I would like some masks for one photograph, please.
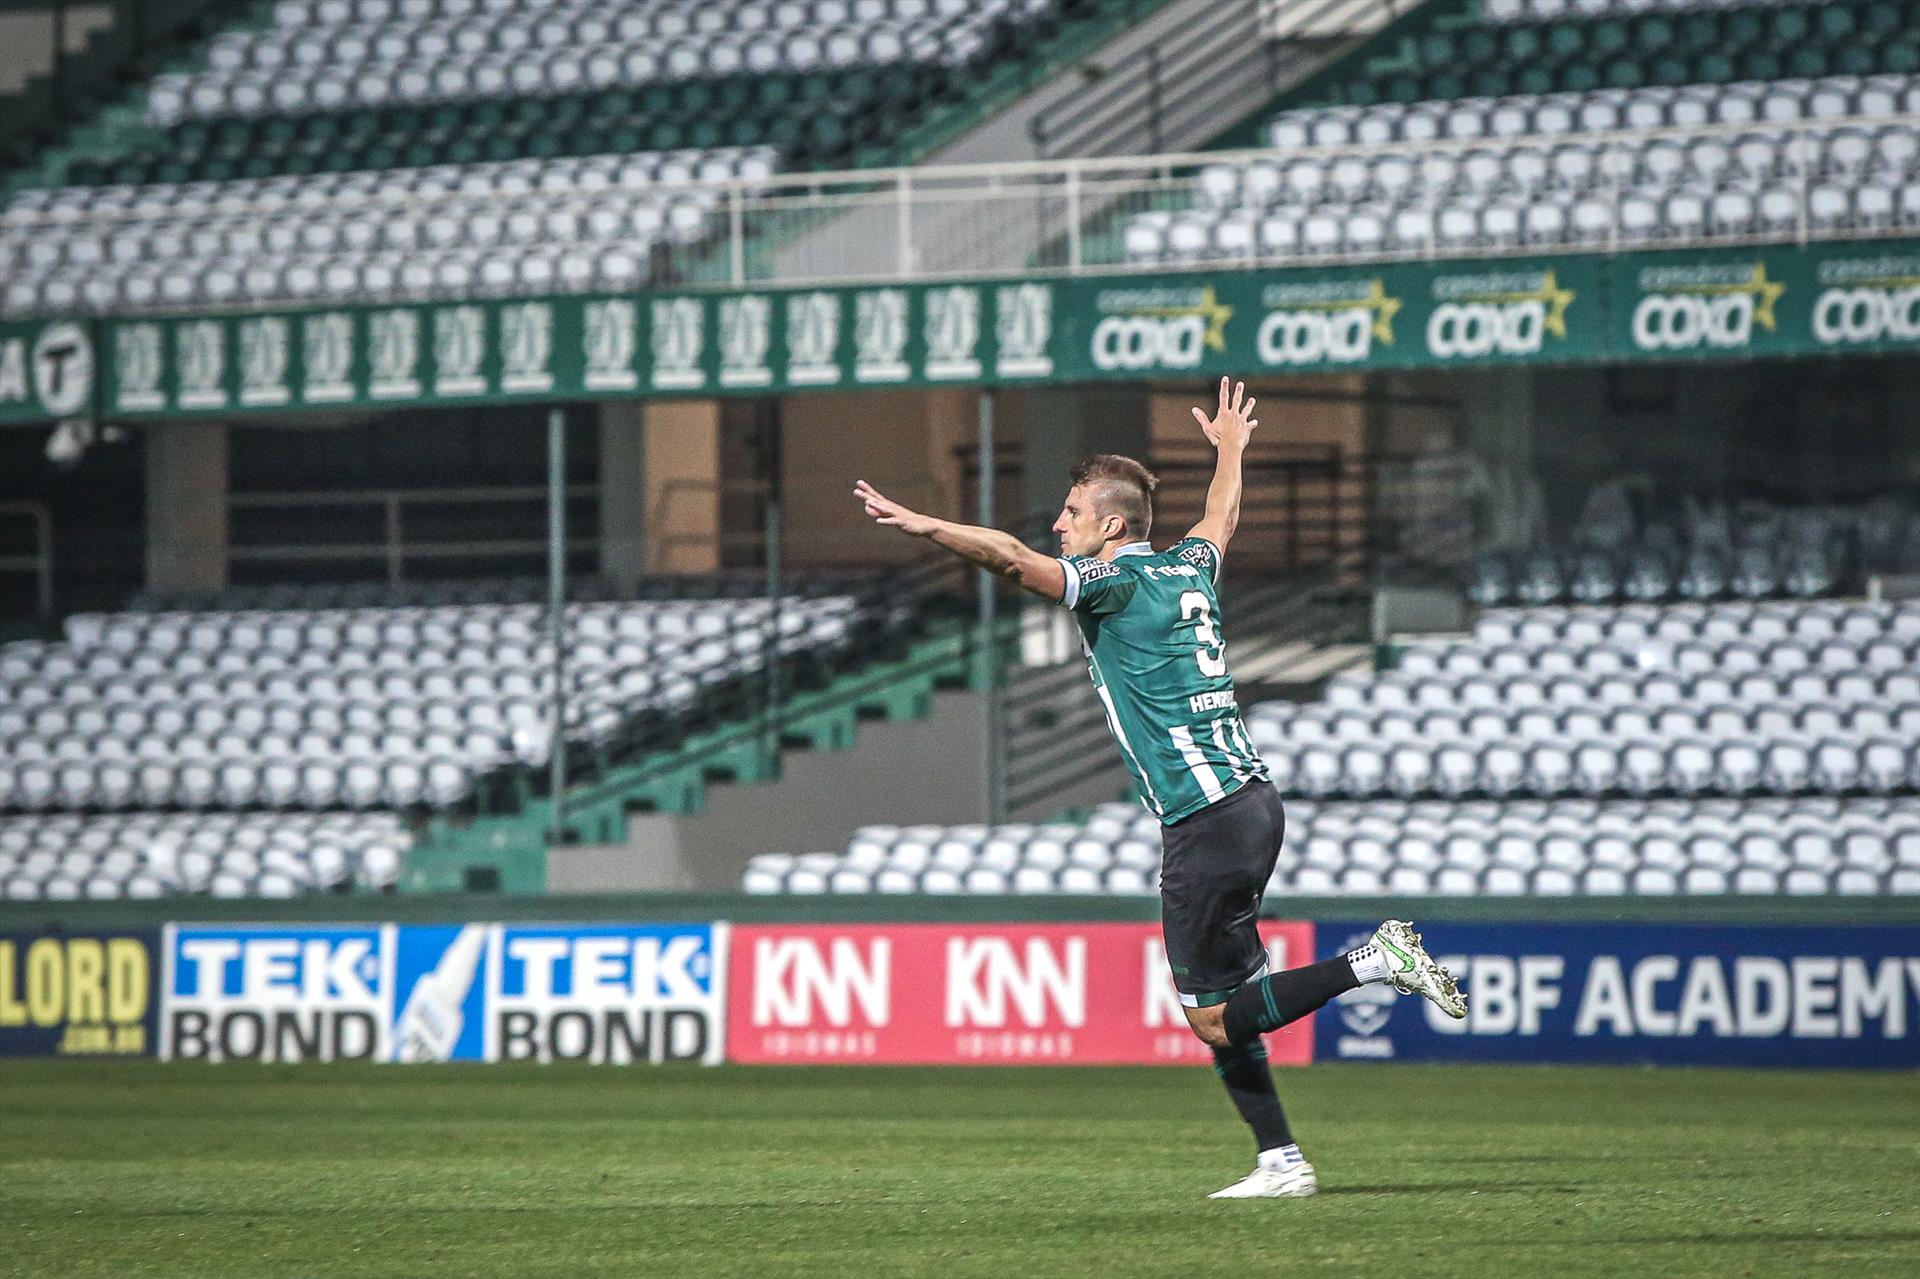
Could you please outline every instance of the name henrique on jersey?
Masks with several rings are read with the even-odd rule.
[[[1189,537],[1156,554],[1145,540],[1121,547],[1111,562],[1091,557],[1061,557],[1067,575],[1063,604],[1075,614],[1094,687],[1104,705],[1109,726],[1147,808],[1170,824],[1228,796],[1252,780],[1270,778],[1246,731],[1227,669],[1217,591],[1222,552],[1206,539]]]

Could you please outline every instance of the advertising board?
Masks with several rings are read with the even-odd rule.
[[[1320,1060],[1419,1060],[1825,1067],[1920,1066],[1920,932],[1894,927],[1738,927],[1680,924],[1432,924],[1425,929],[1430,953],[1457,975],[1469,998],[1469,1017],[1456,1023],[1429,1004],[1374,986],[1348,993],[1318,1013],[1317,1055]],[[1317,929],[1324,958],[1365,940],[1367,926],[1322,924]]]
[[[0,933],[0,1056],[148,1056],[155,1051],[159,990],[155,977],[158,930],[135,928],[122,930]]]
[[[1015,925],[929,924],[814,926],[734,926],[731,930],[729,1060],[754,1063],[833,1062],[909,1064],[1207,1064],[1212,1058],[1188,1027],[1170,979],[1159,928],[1143,922]],[[1269,921],[1262,929],[1275,967],[1308,962],[1314,949],[1311,924]],[[1269,1038],[1275,1064],[1304,1064],[1312,1055],[1309,1027],[1304,1023]]]

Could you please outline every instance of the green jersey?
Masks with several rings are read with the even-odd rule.
[[[1062,557],[1067,579],[1063,602],[1078,622],[1093,684],[1104,705],[1108,724],[1145,805],[1168,825],[1228,796],[1253,780],[1268,780],[1268,772],[1245,731],[1226,664],[1217,593],[1221,551],[1206,539],[1189,537],[1156,554],[1145,540],[1121,547],[1110,562],[1091,557]]]

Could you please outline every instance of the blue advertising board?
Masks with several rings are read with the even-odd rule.
[[[1402,998],[1384,986],[1362,987],[1317,1013],[1315,1060],[1415,1060],[1821,1067],[1920,1067],[1920,929],[1897,927],[1728,926],[1675,924],[1450,924],[1427,919],[1421,925],[1427,950],[1458,977],[1470,1000],[1467,1020],[1454,1022],[1424,1000]],[[1315,930],[1323,959],[1365,943],[1370,926],[1321,922]]]
[[[408,1062],[566,1059],[604,1062],[719,1061],[723,1045],[724,928],[706,924],[468,925],[172,925],[166,930],[160,1053],[171,1060],[364,1060]]]
[[[155,978],[158,930],[133,928],[118,930],[42,932],[0,932],[0,1056],[140,1056],[154,1053],[160,992]]]

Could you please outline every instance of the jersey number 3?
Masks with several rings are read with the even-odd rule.
[[[1199,619],[1195,627],[1195,637],[1198,644],[1195,659],[1201,674],[1209,678],[1219,678],[1226,674],[1224,646],[1212,622],[1209,601],[1203,592],[1187,591],[1180,596],[1181,617],[1184,621],[1197,615]]]

